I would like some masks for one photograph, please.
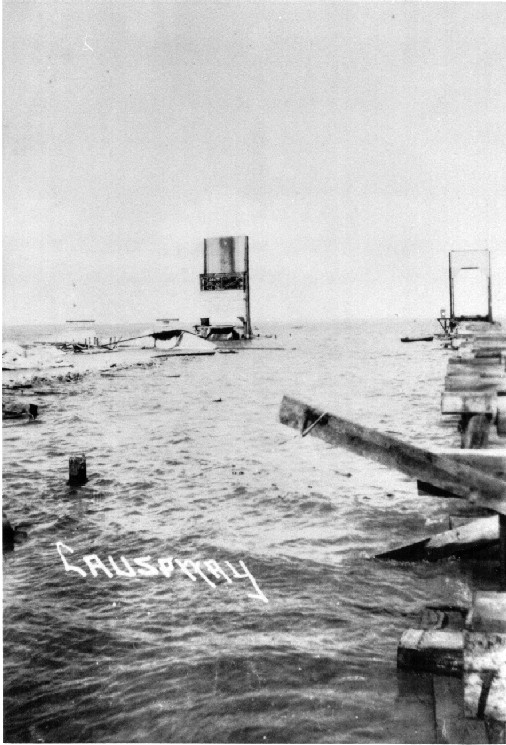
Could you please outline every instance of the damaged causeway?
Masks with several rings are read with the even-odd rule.
[[[381,558],[408,560],[439,558],[457,553],[451,546],[452,542],[461,550],[475,551],[477,546],[499,545],[500,580],[501,592],[476,593],[464,630],[462,620],[456,625],[450,624],[445,613],[436,613],[434,627],[423,630],[409,628],[400,640],[398,651],[399,674],[406,674],[414,681],[413,669],[426,676],[428,691],[426,704],[433,722],[434,741],[440,743],[470,743],[505,742],[506,722],[506,530],[506,481],[503,467],[488,468],[478,459],[466,459],[461,450],[453,457],[448,453],[434,453],[411,445],[391,436],[359,425],[285,395],[280,408],[280,422],[297,430],[303,435],[311,434],[336,447],[341,447],[396,469],[414,478],[432,494],[444,497],[459,497],[475,507],[498,513],[439,536],[434,536],[383,554]],[[485,438],[492,420],[487,411],[486,415],[475,420],[471,429]],[[406,706],[404,684],[400,689],[400,710]],[[419,693],[414,696],[420,702]]]

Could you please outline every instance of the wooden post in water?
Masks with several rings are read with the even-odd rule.
[[[245,243],[244,265],[245,271],[245,300],[246,322],[246,336],[249,340],[252,336],[250,308],[250,293],[249,270],[249,237],[245,236]]]
[[[69,485],[82,485],[87,482],[86,465],[86,456],[83,454],[79,455],[74,455],[69,457]]]
[[[466,449],[477,449],[486,448],[488,444],[491,421],[491,417],[487,414],[479,414],[469,415],[463,414],[461,421],[461,448]]]
[[[492,301],[491,275],[491,258],[489,252],[488,259],[488,321],[493,324]]]
[[[500,576],[500,587],[502,591],[506,591],[506,515],[499,515],[499,530]]]
[[[454,295],[453,280],[453,276],[451,262],[451,251],[448,256],[449,260],[449,289],[450,311],[450,325],[454,318]],[[450,332],[452,331],[451,324],[450,326]]]

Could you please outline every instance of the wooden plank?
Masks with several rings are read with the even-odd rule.
[[[434,605],[427,605],[422,612],[421,618],[424,619],[426,615],[431,613],[437,615],[442,614],[444,618],[442,626],[432,626],[432,628],[443,628],[450,630],[463,631],[465,618],[466,618],[469,612],[469,606],[441,604],[439,603]],[[425,626],[424,628],[431,628],[430,626]]]
[[[483,721],[465,718],[464,713],[463,698],[464,694],[462,680],[452,677],[432,675],[434,698],[434,707],[436,726],[436,743],[461,743],[465,745],[469,743],[488,743],[487,732]]]
[[[472,349],[475,358],[495,358],[502,359],[504,352],[503,348],[475,347]]]
[[[494,334],[479,335],[473,336],[473,342],[476,344],[483,344],[485,345],[494,344],[503,345],[506,349],[506,334]]]
[[[462,526],[431,536],[422,539],[418,541],[377,554],[374,558],[386,560],[409,561],[435,561],[452,556],[464,556],[472,552],[494,547],[499,544],[499,519],[496,515],[475,520]]]
[[[506,376],[502,368],[486,369],[463,365],[463,366],[448,367],[446,375],[447,378],[454,377],[469,376],[475,376],[479,378],[489,378],[503,380]]]
[[[506,448],[499,449],[488,449],[484,450],[468,449],[439,449],[434,451],[454,460],[468,465],[483,471],[488,474],[501,479],[506,480]]]
[[[464,367],[458,367],[454,368],[449,368],[446,373],[445,380],[472,377],[482,382],[486,383],[490,381],[493,383],[500,383],[506,379],[506,374],[501,371],[480,370],[476,368]]]
[[[407,669],[461,677],[463,669],[464,650],[463,633],[458,631],[409,629],[403,633],[399,643],[397,653],[397,668],[402,669]]]
[[[494,368],[501,369],[503,366],[500,361],[494,358],[455,358],[457,357],[448,359],[448,366],[455,366],[466,365],[471,367],[484,368]]]
[[[485,548],[498,543],[499,539],[499,518],[497,514],[491,516],[478,519],[458,528],[441,533],[431,537],[427,545],[427,552],[429,560],[452,555],[461,555],[472,550]]]
[[[416,479],[426,481],[459,497],[468,499],[471,503],[506,514],[506,486],[505,482],[485,474],[478,470],[450,459],[442,455],[428,451],[372,429],[364,427],[284,395],[279,414],[281,423],[299,430],[302,434],[312,426],[310,434],[316,436],[333,445],[344,447],[362,456],[371,458],[383,464],[397,469]]]
[[[445,379],[444,390],[451,393],[455,392],[464,393],[488,393],[492,395],[500,390],[506,391],[506,381],[497,381],[493,379],[474,378],[466,376],[465,378],[457,377],[449,377]]]
[[[471,392],[467,393],[451,392],[443,392],[441,395],[441,410],[443,415],[470,414],[488,414],[495,417],[497,410],[497,397],[496,393],[475,393]]]

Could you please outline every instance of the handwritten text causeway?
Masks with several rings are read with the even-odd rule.
[[[239,563],[242,573],[237,570],[229,561],[224,561],[228,568],[228,575],[214,559],[199,561],[169,557],[153,559],[149,555],[128,560],[122,555],[117,562],[110,554],[106,562],[102,561],[97,554],[89,554],[82,557],[82,561],[86,566],[90,574],[94,577],[102,574],[110,578],[115,576],[124,577],[150,577],[160,575],[170,578],[176,569],[195,583],[199,577],[210,586],[214,588],[218,585],[211,577],[220,582],[226,582],[231,584],[233,580],[244,579],[250,580],[256,592],[248,593],[248,597],[268,603],[267,598],[260,589],[255,579],[241,559]],[[70,562],[65,556],[75,551],[63,542],[57,542],[56,548],[67,572],[74,572],[83,577],[87,577],[87,572],[81,567]]]

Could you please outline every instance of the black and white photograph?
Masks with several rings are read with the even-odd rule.
[[[2,0],[3,180],[2,287],[3,743],[506,743],[506,2],[286,0]]]

